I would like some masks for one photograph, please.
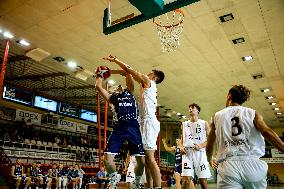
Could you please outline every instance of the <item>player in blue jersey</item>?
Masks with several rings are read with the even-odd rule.
[[[20,185],[20,184],[22,180],[24,184],[25,182],[25,188],[26,188],[30,185],[31,181],[31,179],[24,174],[24,168],[22,164],[21,165],[21,160],[19,159],[17,159],[15,164],[12,166],[11,171],[11,175],[14,179],[16,182],[16,189],[18,189]]]
[[[113,131],[108,140],[106,148],[104,152],[105,154],[104,159],[107,172],[110,178],[110,189],[115,188],[121,177],[117,172],[114,160],[115,155],[118,154],[124,141],[127,141],[130,154],[136,156],[137,163],[135,185],[138,184],[138,187],[144,168],[144,161],[145,163],[142,141],[139,124],[138,122],[137,107],[136,101],[134,95],[132,94],[134,90],[134,80],[130,74],[126,74],[122,70],[121,75],[126,76],[126,90],[120,85],[115,88],[114,94],[109,94],[102,86],[102,78],[97,74],[96,81],[96,88],[103,98],[107,100],[111,104],[113,112],[113,122],[114,124]],[[115,73],[112,70],[111,73]]]

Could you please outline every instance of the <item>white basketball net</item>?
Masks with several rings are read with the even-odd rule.
[[[179,9],[178,9],[168,13],[167,13],[153,19],[153,21],[155,24],[157,29],[161,44],[162,51],[165,52],[169,52],[174,51],[178,48],[180,44],[179,39],[181,32],[182,34],[183,29],[184,13]]]

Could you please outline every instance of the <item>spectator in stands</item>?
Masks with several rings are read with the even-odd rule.
[[[54,142],[59,146],[61,142],[60,137],[58,136],[56,136]]]
[[[63,188],[62,189],[66,188],[67,189],[67,184],[68,180],[67,175],[68,177],[68,171],[64,169],[64,168],[63,164],[60,164],[59,166],[58,173],[59,185],[59,189]]]
[[[77,170],[79,178],[78,176],[78,178],[79,180],[78,179],[79,185],[79,189],[83,186],[82,185],[83,177],[85,173],[82,169],[80,165],[76,164],[75,166],[75,170]]]
[[[10,141],[10,136],[7,128],[6,130],[5,128],[4,133],[4,141]]]
[[[70,136],[68,143],[69,145],[74,146],[74,143],[72,137]]]
[[[58,189],[58,173],[57,164],[55,163],[54,162],[51,169],[49,169],[49,176],[47,186],[48,189],[52,189],[51,188],[52,181],[55,181],[56,185],[56,189]]]
[[[6,117],[4,111],[5,110],[0,109],[0,119],[6,119]]]
[[[109,181],[107,178],[106,174],[107,176],[107,174],[105,170],[105,168],[106,167],[102,166],[99,171],[96,175],[96,183],[100,184],[99,185],[98,188],[101,189],[101,184],[104,183],[104,189],[106,189]]]
[[[73,182],[73,189],[75,189],[75,186],[79,185],[78,184],[78,179],[79,181],[78,177],[79,177],[78,173],[71,164],[69,167],[68,176],[68,180],[72,182]]]
[[[77,160],[81,160],[82,156],[82,154],[81,150],[77,150],[76,153],[76,158]]]
[[[40,138],[38,132],[36,132],[33,137],[34,140],[36,141],[40,141]]]
[[[12,141],[18,141],[18,143],[20,138],[18,129],[15,129],[13,133],[12,134],[12,138],[11,136]]]
[[[13,165],[12,166],[11,171],[11,175],[14,179],[16,182],[16,189],[18,189],[20,186],[21,181],[24,181],[22,182],[27,184],[25,184],[25,188],[26,188],[30,185],[31,181],[30,177],[26,177],[26,175],[24,173],[24,168],[21,163],[21,160],[19,159],[17,159],[15,164]]]
[[[64,137],[62,142],[61,145],[63,148],[67,148],[68,144],[67,146],[67,139]]]
[[[32,124],[31,119],[28,119],[26,125],[31,126]]]

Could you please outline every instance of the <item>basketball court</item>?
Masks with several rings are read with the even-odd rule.
[[[94,72],[98,66],[106,66],[112,70],[120,69],[117,65],[102,58],[113,55],[135,69],[145,74],[155,69],[165,72],[165,80],[158,88],[158,115],[161,125],[160,138],[166,138],[169,145],[174,145],[175,139],[181,136],[180,126],[182,122],[189,119],[188,105],[196,101],[202,108],[199,118],[210,122],[214,113],[224,108],[228,90],[234,85],[242,84],[252,90],[251,99],[243,105],[250,107],[262,114],[266,123],[284,140],[284,24],[284,0],[147,0],[141,1],[137,0],[0,0],[0,55],[1,59],[0,96],[0,126],[2,134],[0,142],[2,162],[13,162],[20,157],[27,168],[35,161],[41,161],[46,168],[54,163],[68,165],[76,163],[81,164],[90,177],[95,175],[102,160],[102,151],[112,130],[112,113],[108,105],[96,91]],[[283,188],[284,178],[284,154],[267,143],[263,160],[268,163],[270,175],[278,177],[277,184],[269,185],[269,188]],[[173,166],[173,156],[165,151],[158,141],[157,160],[162,170]],[[11,138],[22,123],[33,125],[33,134],[18,141]],[[124,82],[124,77],[114,74],[103,83],[110,90]],[[216,173],[211,170],[214,179],[209,182],[210,189],[216,187]],[[7,177],[7,167],[0,167],[0,178]],[[139,94],[139,85],[135,83],[135,96]],[[11,139],[3,139],[6,131]],[[123,160],[118,160],[117,164],[121,165]],[[55,137],[61,141],[56,144]],[[88,154],[89,159],[81,154]]]

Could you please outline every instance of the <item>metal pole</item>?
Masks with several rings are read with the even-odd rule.
[[[99,170],[101,167],[101,127],[100,112],[100,96],[98,92],[97,95],[97,114],[98,118],[97,116],[98,124],[97,122],[98,126],[97,124],[98,128],[98,144],[99,150],[98,148],[99,163]]]
[[[9,48],[10,42],[9,40],[6,40],[6,44],[3,58],[1,71],[0,76],[0,92],[1,96],[3,92],[3,87],[5,74],[7,61],[9,52]]]
[[[106,144],[107,138],[106,140],[107,136],[105,135],[107,135],[108,117],[108,102],[109,101],[105,100],[105,107],[104,112],[105,110],[104,125],[104,149],[106,148]],[[109,91],[109,85],[107,81],[106,84],[106,90]]]

